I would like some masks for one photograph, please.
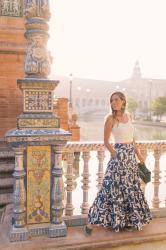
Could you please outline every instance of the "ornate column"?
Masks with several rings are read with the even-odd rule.
[[[18,226],[22,227],[26,224],[28,229],[28,233],[32,236],[47,234],[51,237],[66,236],[67,230],[62,218],[64,208],[62,203],[64,190],[62,176],[61,158],[62,148],[70,137],[70,133],[60,128],[59,117],[53,113],[53,96],[55,87],[58,85],[59,81],[47,79],[50,72],[50,55],[47,50],[48,30],[49,28],[47,23],[50,16],[48,0],[40,0],[36,1],[32,0],[25,0],[25,4],[26,30],[25,34],[28,44],[24,67],[25,69],[26,79],[17,79],[17,83],[23,94],[23,113],[17,117],[17,128],[7,132],[6,137],[8,142],[15,148],[25,147],[25,151],[24,168],[27,172],[26,181],[26,193],[24,197],[27,196],[26,209],[22,208],[25,201],[25,197],[23,200],[23,173],[21,169],[19,173],[21,177],[17,179],[17,170],[16,173],[16,184],[14,196],[17,205],[14,211],[14,224],[10,233],[10,238],[14,241],[27,239],[22,236],[22,232],[18,232]],[[18,194],[22,195],[20,204],[17,199]],[[19,158],[19,168],[22,169],[21,158]],[[16,160],[18,155],[16,151]],[[54,162],[51,161],[54,157]],[[52,163],[54,166],[52,170]]]
[[[13,229],[15,228],[14,232],[15,233],[10,235],[10,240],[13,241],[18,241],[27,240],[28,238],[28,231],[26,227],[26,194],[24,182],[24,178],[26,174],[24,170],[23,163],[23,157],[24,149],[26,148],[19,146],[21,147],[13,148],[13,149],[15,153],[15,166],[13,175],[14,179],[14,184],[13,203],[14,203],[13,210],[13,217],[12,219]]]
[[[160,162],[160,157],[161,151],[160,153],[160,148],[155,147],[154,149],[155,165],[153,173],[154,171],[154,182],[153,180],[154,188],[154,195],[152,203],[153,203],[153,208],[155,209],[159,209],[160,200],[159,197],[159,193],[160,177],[161,179],[160,175],[161,171],[160,170],[160,165],[159,160]]]
[[[52,180],[51,200],[51,224],[49,228],[49,237],[66,236],[67,234],[67,228],[65,224],[62,219],[63,212],[64,208],[63,202],[64,196],[64,185],[62,177],[63,173],[62,164],[62,146],[60,145],[53,147],[54,153],[54,165],[52,170],[52,174],[53,182]]]
[[[25,26],[27,30],[25,33],[25,37],[27,38],[28,43],[27,54],[25,62],[25,73],[26,73],[28,77],[33,78],[31,77],[47,78],[50,72],[50,62],[51,64],[50,55],[48,51],[47,51],[48,29],[49,27],[47,23],[50,17],[49,6],[49,1],[47,0],[44,1],[42,0],[35,1],[31,0],[26,0],[25,3],[25,16],[27,20],[27,22]]]
[[[88,163],[90,158],[90,153],[88,150],[87,152],[83,152],[83,156],[82,157],[84,162],[83,175],[82,173],[83,178],[82,183],[83,181],[83,187],[82,185],[83,191],[83,202],[81,207],[82,211],[82,214],[87,214],[88,212],[89,206],[88,201],[88,197],[89,181],[90,183],[89,178],[90,174],[89,173],[89,167]]]

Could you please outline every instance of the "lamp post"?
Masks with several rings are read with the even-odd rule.
[[[151,106],[152,92],[151,94],[152,90],[152,80],[149,80],[149,118],[151,121]]]
[[[70,90],[69,91],[69,107],[71,111],[72,109],[73,104],[72,101],[72,86],[73,76],[71,72],[69,75],[69,81],[70,87],[69,85]]]
[[[69,114],[68,112],[69,116],[69,123],[71,126],[72,122],[72,116],[73,110],[72,95],[72,87],[73,75],[71,72],[69,75]]]

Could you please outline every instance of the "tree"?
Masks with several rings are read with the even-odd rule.
[[[135,112],[138,106],[138,104],[136,100],[132,97],[128,96],[130,97],[127,97],[128,109],[128,111],[134,115]]]
[[[160,119],[161,121],[162,114],[163,116],[166,112],[166,97],[158,97],[152,102],[151,109],[157,117],[157,119]]]

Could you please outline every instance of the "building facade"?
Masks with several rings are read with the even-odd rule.
[[[150,111],[150,104],[156,97],[166,96],[166,79],[162,79],[144,78],[141,73],[139,62],[137,61],[134,66],[131,76],[127,79],[120,81],[115,82],[111,81],[105,81],[85,79],[72,78],[72,106],[74,111],[81,115],[90,114],[88,115],[99,114],[105,115],[109,110],[109,97],[113,92],[118,91],[124,92],[125,95],[133,98],[138,103],[138,107],[136,111],[137,114],[143,114],[147,117]],[[70,79],[66,77],[58,77],[61,81],[61,85],[57,87],[56,95],[61,97],[66,96],[70,99]]]

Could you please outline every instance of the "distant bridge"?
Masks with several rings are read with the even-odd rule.
[[[90,106],[86,107],[74,107],[74,110],[77,114],[82,116],[83,115],[87,115],[85,116],[90,115],[106,115],[104,114],[108,113],[108,108],[105,107],[93,106],[88,107]]]

